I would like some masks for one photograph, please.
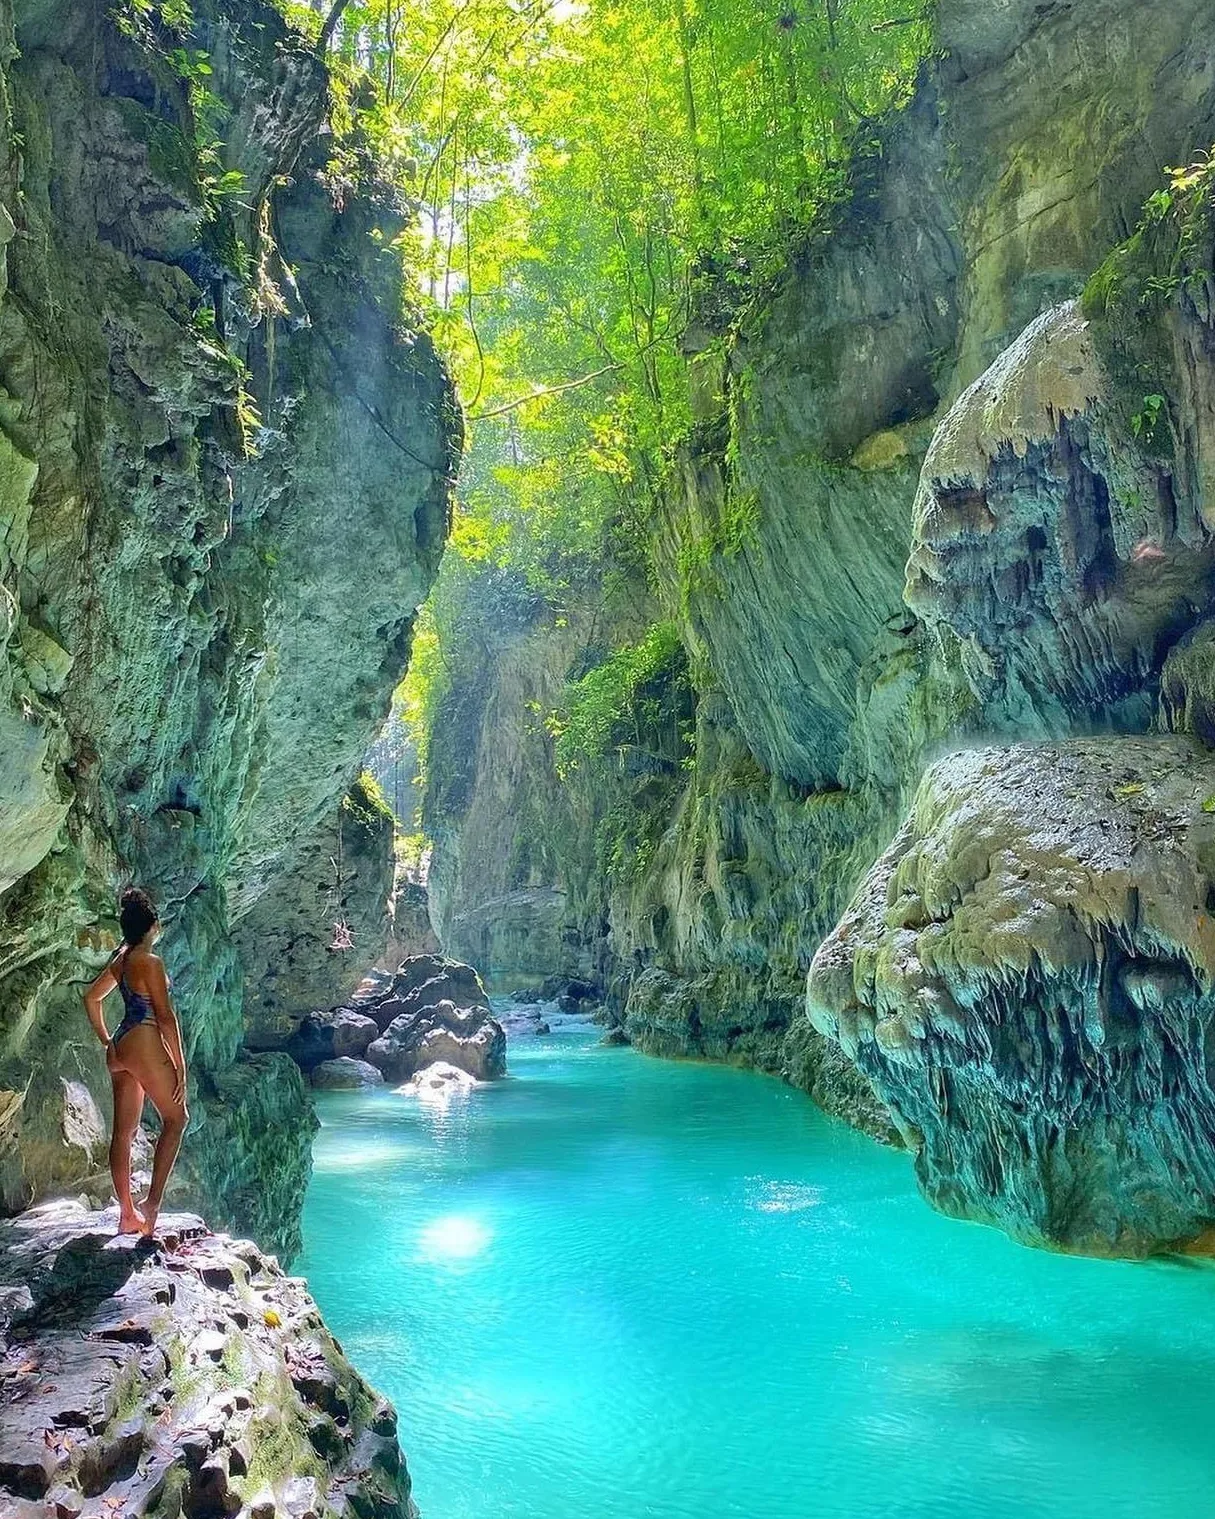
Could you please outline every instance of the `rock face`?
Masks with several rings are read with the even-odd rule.
[[[424,808],[425,828],[434,843],[428,886],[431,913],[443,950],[479,965],[494,988],[552,972],[582,975],[594,970],[602,923],[593,853],[583,846],[594,831],[596,812],[556,783],[551,735],[534,714],[551,712],[560,700],[567,676],[595,635],[590,620],[575,613],[559,618],[547,614],[525,587],[504,588],[496,576],[478,590],[496,615],[475,621],[468,648],[445,653],[454,662],[452,683],[432,736]],[[614,608],[613,622],[628,627],[629,611]]]
[[[1125,241],[1171,164],[1188,164],[1215,139],[1215,77],[1204,0],[1163,7],[1149,30],[1131,0],[981,5],[951,0],[936,7],[938,54],[874,155],[855,164],[849,205],[794,252],[784,278],[724,319],[706,302],[685,340],[695,423],[649,521],[656,587],[632,598],[649,620],[676,619],[693,687],[693,741],[670,744],[676,704],[653,696],[629,716],[647,766],[623,756],[616,773],[558,777],[530,706],[594,661],[566,624],[544,637],[542,616],[477,641],[492,657],[454,689],[433,751],[466,753],[460,784],[435,795],[435,921],[445,934],[490,921],[505,884],[561,894],[553,921],[608,989],[616,1023],[640,1049],[742,1061],[784,1073],[829,1109],[874,1133],[913,1144],[927,1195],[952,1211],[997,1222],[1026,1239],[1101,1252],[1139,1253],[1202,1233],[1213,1161],[1200,1070],[1205,972],[1180,928],[1154,946],[1127,903],[1088,929],[1084,965],[1188,961],[1191,980],[1158,1016],[1121,985],[1092,994],[1076,963],[1053,970],[1050,913],[1022,923],[1036,1025],[983,1006],[988,946],[953,944],[956,965],[924,967],[926,1013],[911,963],[874,983],[873,964],[896,964],[932,926],[881,922],[888,846],[931,863],[932,838],[964,860],[964,828],[923,823],[970,760],[929,762],[978,744],[1008,750],[991,773],[1025,774],[1024,742],[1073,777],[1075,805],[1044,778],[1052,850],[1086,881],[1101,874],[1081,803],[1116,811],[1100,777],[1126,743],[1129,798],[1157,796],[1140,744],[1161,729],[1215,739],[1215,687],[1210,678],[1215,460],[1214,228],[1208,183]],[[1127,884],[1143,862],[1160,915],[1179,924],[1194,912],[1192,875],[1152,864],[1149,820],[1139,854],[1118,855]],[[1162,747],[1159,827],[1178,816],[1181,793],[1210,793],[1202,749]],[[1010,816],[993,778],[965,814],[977,835],[1033,836],[1035,801]],[[635,641],[635,612],[615,616],[608,591],[587,619],[607,651]],[[1106,1007],[1112,1030],[1100,1058],[1072,1039],[1081,1004]],[[831,934],[858,886],[862,947]],[[528,823],[511,834],[494,800],[526,794]],[[815,972],[814,1022],[803,1016],[806,972],[827,935]],[[1069,746],[1095,733],[1112,746],[1100,762]],[[868,1025],[914,1040],[897,1059]],[[1190,817],[1179,849],[1199,849],[1204,824]],[[512,945],[520,975],[547,967]]]
[[[393,889],[393,816],[363,775],[342,800],[334,816],[301,846],[290,874],[264,895],[238,923],[235,937],[246,969],[244,1006],[246,1043],[254,1048],[276,1040],[312,1008],[335,1004],[351,994],[367,966],[382,963],[390,929],[390,900]]]
[[[1027,1242],[1099,1254],[1141,1255],[1167,1245],[1199,1243],[1215,1221],[1215,1107],[1206,1069],[1215,1016],[1215,757],[1191,739],[1146,737],[1096,739],[967,751],[936,763],[926,774],[908,820],[816,955],[808,982],[810,1020],[864,1070],[895,1116],[928,1199],[947,1212],[995,1223]]]
[[[1081,714],[1122,727],[1147,727],[1153,713],[1162,654],[1194,621],[1194,608],[1205,602],[1215,561],[1201,497],[1184,492],[1172,466],[1135,444],[1117,407],[1113,381],[1098,351],[1097,333],[1071,301],[1039,316],[945,414],[928,450],[915,503],[905,600],[929,628],[959,640],[967,680],[989,726],[1044,733],[1062,731]]]
[[[361,1379],[326,1329],[305,1287],[250,1242],[213,1234],[193,1215],[163,1215],[164,1247],[146,1251],[131,1237],[113,1238],[114,1215],[90,1213],[75,1203],[54,1203],[33,1210],[0,1227],[0,1387],[6,1407],[0,1442],[0,1508],[14,1519],[40,1519],[47,1514],[260,1515],[267,1519],[325,1513],[411,1519],[410,1481],[396,1437],[396,1412]]]
[[[63,1079],[84,1084],[104,1107],[108,1079],[80,1011],[80,992],[116,943],[115,889],[133,878],[153,891],[170,926],[164,942],[192,1072],[192,1122],[180,1173],[196,1202],[289,1255],[296,1247],[311,1120],[299,1074],[281,1054],[244,1059],[242,1006],[273,1024],[278,998],[297,1012],[344,996],[363,967],[328,947],[343,916],[370,960],[385,926],[382,833],[361,844],[341,804],[408,656],[414,613],[438,569],[459,427],[449,383],[429,343],[403,313],[399,261],[386,251],[402,220],[382,185],[328,184],[327,74],[316,54],[269,4],[199,0],[190,37],[165,34],[147,7],[124,33],[107,9],[54,0],[0,1],[0,259],[0,587],[0,1205],[9,1212],[84,1172],[82,1147],[63,1137]],[[200,180],[188,86],[165,61],[176,45],[208,56],[208,85],[227,113],[222,170],[243,177],[239,196],[214,198]],[[346,879],[322,893],[341,816]]]
[[[441,952],[440,942],[430,920],[427,888],[422,883],[402,878],[398,875],[389,899],[389,937],[381,964],[399,964],[403,959],[422,954],[436,954]]]

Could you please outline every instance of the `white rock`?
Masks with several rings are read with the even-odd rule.
[[[468,1073],[444,1061],[436,1061],[419,1071],[406,1083],[396,1089],[399,1094],[414,1097],[426,1102],[447,1103],[453,1096],[464,1093],[480,1084]]]

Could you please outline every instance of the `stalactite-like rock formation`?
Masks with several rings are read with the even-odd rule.
[[[1203,804],[1215,797],[1215,756],[1189,738],[1108,738],[965,751],[937,763],[928,771],[906,822],[818,953],[809,980],[808,1017],[867,1073],[897,1119],[927,1198],[946,1211],[996,1224],[1030,1243],[1100,1254],[1144,1254],[1172,1244],[1206,1247],[1215,1209],[1215,1101],[1209,1057],[1215,1030],[1215,817]]]

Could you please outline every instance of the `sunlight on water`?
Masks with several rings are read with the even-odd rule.
[[[1215,1274],[1203,1268],[1089,1262],[1024,1250],[991,1231],[938,1218],[915,1195],[908,1161],[823,1118],[804,1097],[771,1080],[722,1068],[648,1060],[628,1050],[600,1048],[586,1031],[511,1043],[511,1079],[438,1109],[385,1090],[321,1096],[316,1171],[306,1205],[304,1270],[333,1330],[366,1375],[395,1400],[422,1519],[1188,1519],[1209,1509],[1215,1477]]]
[[[480,1222],[471,1218],[450,1215],[435,1220],[422,1228],[420,1240],[422,1258],[430,1260],[467,1259],[481,1254],[487,1247],[492,1237],[491,1232]]]

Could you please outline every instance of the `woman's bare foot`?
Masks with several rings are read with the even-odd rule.
[[[118,1234],[137,1234],[145,1232],[145,1216],[132,1206],[129,1210],[120,1208]]]
[[[143,1214],[139,1231],[145,1238],[154,1239],[159,1210],[159,1206],[153,1206],[145,1199],[142,1204]]]

